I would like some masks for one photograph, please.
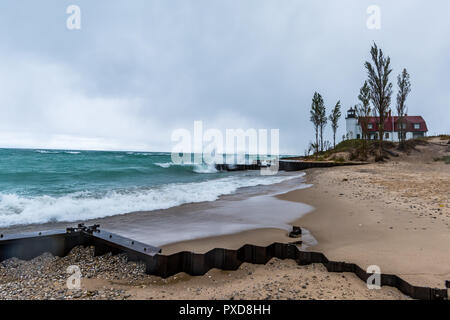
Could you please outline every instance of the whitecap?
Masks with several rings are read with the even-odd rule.
[[[173,164],[171,163],[154,163],[155,165],[163,168],[168,168]]]

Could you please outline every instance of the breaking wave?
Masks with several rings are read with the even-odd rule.
[[[169,168],[177,168],[175,167],[181,168],[185,168],[189,170],[191,170],[196,173],[214,173],[218,172],[215,166],[215,164],[204,164],[206,163],[201,164],[187,163],[180,164],[176,164],[172,162],[166,162],[164,163],[155,163],[156,166],[166,169]]]
[[[303,176],[301,174],[292,176],[245,176],[241,175],[225,177],[208,181],[184,183],[174,183],[151,187],[137,187],[126,189],[101,192],[77,192],[58,197],[45,195],[41,196],[23,196],[12,193],[0,193],[0,227],[15,225],[64,221],[68,222],[98,218],[139,211],[148,211],[160,209],[165,209],[187,203],[210,201],[216,200],[222,195],[232,194],[240,188],[262,185],[268,185]]]

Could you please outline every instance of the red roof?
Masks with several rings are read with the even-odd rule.
[[[407,116],[403,118],[406,123],[406,127],[405,132],[426,132],[428,131],[426,123],[424,119],[420,116]],[[388,115],[385,119],[384,127],[384,131],[391,132],[393,131],[398,132],[399,130],[399,125],[398,121],[399,117],[395,116],[388,117]],[[369,117],[369,121],[368,124],[372,124],[372,128],[368,128],[368,132],[377,132],[378,130],[379,117]],[[395,131],[393,130],[393,123]]]

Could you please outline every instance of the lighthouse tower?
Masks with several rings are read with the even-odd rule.
[[[361,136],[361,130],[358,121],[356,113],[356,108],[351,107],[347,112],[346,120],[346,124],[347,138],[350,139],[359,139]]]

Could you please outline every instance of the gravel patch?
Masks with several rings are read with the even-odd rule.
[[[89,279],[94,278],[109,280],[117,280],[125,277],[131,281],[144,276],[145,267],[142,263],[128,262],[125,255],[114,255],[108,254],[94,258],[94,248],[75,247],[66,257],[56,257],[48,253],[44,254],[29,261],[25,261],[14,258],[3,261],[0,265],[0,299],[24,300],[37,299],[123,299],[127,296],[125,290],[121,289],[107,288],[103,290],[97,290],[91,291],[87,290],[67,289],[67,279],[72,275],[66,271],[69,266],[78,266],[83,277]]]

